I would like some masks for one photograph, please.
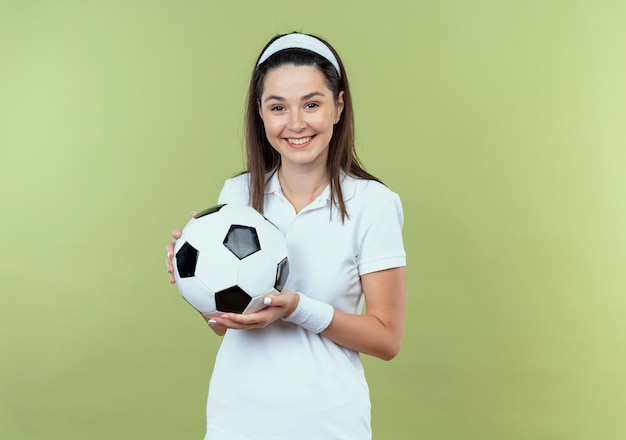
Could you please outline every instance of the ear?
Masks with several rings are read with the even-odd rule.
[[[337,113],[335,121],[335,124],[337,124],[341,118],[342,113],[344,108],[344,91],[340,91],[336,104],[337,108]]]

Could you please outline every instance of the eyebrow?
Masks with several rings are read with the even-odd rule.
[[[308,100],[314,97],[319,96],[324,97],[325,95],[321,92],[312,92],[302,97],[301,100],[302,101]],[[264,103],[271,100],[284,101],[285,101],[285,98],[280,96],[275,95],[271,95],[269,96],[263,100]]]

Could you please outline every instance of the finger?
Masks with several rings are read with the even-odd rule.
[[[196,211],[191,211],[190,214],[190,218],[196,218],[194,217],[198,214],[197,213]]]
[[[169,282],[172,284],[176,283],[173,266],[172,267],[171,259],[166,259],[166,267],[169,277]]]
[[[218,317],[214,316],[209,321],[208,319],[207,324],[213,328],[218,329],[222,328],[227,329],[242,329],[251,328],[250,325],[241,323],[234,320],[229,319],[222,316]]]
[[[224,326],[217,323],[213,318],[209,316],[205,316],[201,314],[202,317],[211,329],[219,336],[223,336],[226,332],[227,328]]]
[[[281,295],[279,291],[277,294],[269,294],[265,296],[263,301],[264,305],[268,306],[277,307],[284,307],[290,304],[287,295]]]
[[[182,235],[182,231],[179,229],[174,229],[172,232],[172,236],[175,240],[179,239]]]
[[[239,329],[262,328],[268,325],[273,320],[263,311],[250,314],[225,314],[216,320],[220,324],[228,328]]]
[[[209,325],[212,330],[213,330],[216,335],[220,336],[224,336],[227,330],[227,328],[226,327],[215,324],[211,325],[210,323]]]
[[[165,263],[166,269],[169,275],[169,281],[172,285],[176,282],[175,280],[173,263],[174,245],[173,243],[169,243],[166,247],[166,256]]]
[[[248,325],[255,324],[259,322],[258,318],[255,313],[253,314],[232,314],[228,313],[218,317],[218,321],[224,325],[230,325],[234,324],[243,325]]]
[[[283,290],[282,292],[278,292],[275,294],[269,294],[264,297],[264,304],[275,310],[282,317],[286,316],[290,314],[294,311],[298,304],[299,300],[298,296],[292,292],[287,290]]]
[[[169,273],[173,272],[173,265],[172,261],[173,257],[173,246],[171,243],[166,246],[166,255],[165,264],[167,269]]]

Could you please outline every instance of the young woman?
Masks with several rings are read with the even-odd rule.
[[[290,275],[282,294],[265,297],[266,309],[249,315],[225,314],[207,320],[216,334],[224,337],[216,359],[207,402],[207,439],[361,440],[371,438],[369,392],[358,353],[362,353],[390,360],[400,351],[405,321],[405,255],[401,233],[403,218],[399,197],[363,169],[355,153],[352,102],[346,73],[337,52],[321,38],[298,33],[277,36],[265,46],[253,71],[249,89],[246,120],[247,172],[227,180],[217,202],[249,204],[265,215],[285,234],[289,247]],[[167,246],[170,282],[174,282],[172,262],[173,242]],[[174,243],[181,231],[174,231]],[[366,313],[360,313],[364,302]]]

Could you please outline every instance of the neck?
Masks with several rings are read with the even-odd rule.
[[[297,213],[314,201],[325,189],[329,183],[328,169],[324,166],[313,170],[302,170],[281,166],[278,171],[278,176],[283,194],[292,205]]]

